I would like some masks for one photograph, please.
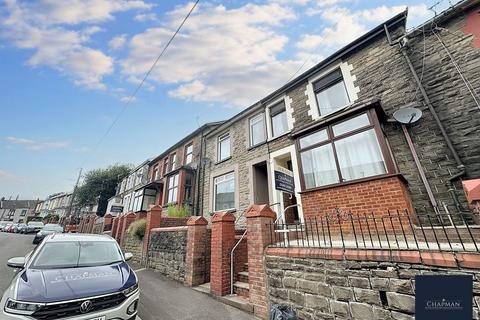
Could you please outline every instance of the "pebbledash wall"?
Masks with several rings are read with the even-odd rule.
[[[399,254],[399,262],[389,262],[389,253],[377,254],[377,258],[365,255],[359,250],[351,250],[349,257],[345,256],[342,250],[300,249],[270,248],[266,250],[265,265],[269,299],[270,303],[288,304],[294,307],[300,319],[357,319],[361,320],[386,319],[413,320],[415,313],[415,275],[461,274],[472,276],[474,289],[473,318],[478,320],[478,311],[480,300],[480,256],[475,254],[455,257],[450,254],[444,254],[437,252],[422,252],[423,262],[421,264],[419,252],[410,252]],[[377,261],[365,261],[371,259]]]

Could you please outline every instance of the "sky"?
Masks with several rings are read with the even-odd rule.
[[[227,119],[259,100],[348,43],[408,7],[408,27],[416,26],[456,1],[420,0],[351,0],[201,1],[130,104],[121,112],[129,98],[194,3],[186,1],[108,0],[32,1],[0,0],[0,196],[24,199],[42,199],[52,193],[72,190],[80,168],[86,171],[119,163],[135,165],[157,155],[204,123]]]

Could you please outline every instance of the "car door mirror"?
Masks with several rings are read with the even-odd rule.
[[[9,259],[7,262],[7,266],[14,268],[24,268],[26,260],[25,261],[25,257],[16,257]]]
[[[128,252],[124,254],[125,261],[128,261],[132,259],[133,258],[133,254],[129,252]]]

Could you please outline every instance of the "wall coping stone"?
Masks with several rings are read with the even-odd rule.
[[[187,222],[187,226],[204,225],[208,225],[208,221],[202,216],[193,216],[189,218]]]
[[[356,249],[326,248],[282,248],[270,247],[265,250],[266,255],[281,256],[295,258],[316,258],[332,260],[342,260],[375,261],[399,262],[404,263],[420,264],[443,267],[456,268],[480,269],[480,254],[471,252],[449,252],[408,250]]]
[[[165,227],[155,228],[151,229],[151,232],[172,232],[183,231],[187,231],[188,229],[188,227],[186,226],[178,226],[176,227]]]
[[[222,211],[224,212],[218,212],[214,214],[212,219],[212,223],[221,222],[235,222],[235,217],[232,213],[227,211]]]
[[[276,218],[276,214],[269,206],[265,204],[261,205],[256,204],[252,204],[247,210],[246,215],[245,213],[246,218],[265,217],[274,219]]]

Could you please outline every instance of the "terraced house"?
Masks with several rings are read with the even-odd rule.
[[[290,206],[284,217],[286,221],[301,221],[330,212],[351,212],[356,215],[385,213],[389,210],[413,213],[421,220],[426,213],[439,215],[435,223],[443,221],[442,214],[451,213],[454,219],[468,219],[462,214],[469,211],[461,181],[480,177],[480,109],[478,93],[471,89],[480,87],[479,1],[466,1],[407,34],[405,28],[407,12],[401,13],[349,44],[301,75],[217,127],[206,136],[206,156],[208,163],[204,177],[203,212],[206,218],[219,211],[235,210],[238,219],[250,204],[271,204],[277,215]],[[295,190],[290,194],[278,190],[278,172],[292,172]],[[399,123],[402,113],[415,113],[407,124]]]

